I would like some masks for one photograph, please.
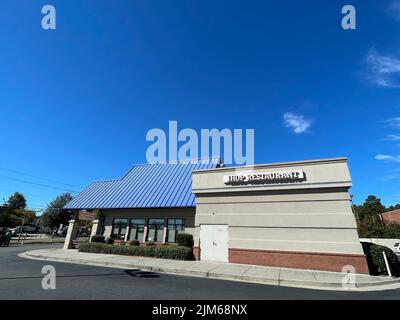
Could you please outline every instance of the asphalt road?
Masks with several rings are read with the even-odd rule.
[[[327,291],[282,287],[193,277],[160,274],[135,270],[128,270],[53,262],[33,260],[17,257],[18,253],[30,250],[57,246],[61,245],[35,244],[20,246],[11,246],[7,248],[0,247],[0,299],[139,299],[204,299],[208,300],[229,299],[364,299],[400,299],[400,290],[393,290],[355,293],[351,292]],[[44,290],[41,285],[43,274],[41,274],[42,266],[52,264],[56,271],[56,290]]]

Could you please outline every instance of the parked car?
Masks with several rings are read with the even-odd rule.
[[[36,227],[30,226],[23,226],[22,231],[21,230],[21,226],[17,226],[17,227],[10,229],[12,233],[12,236],[16,236],[20,233],[32,233],[36,232]]]
[[[394,244],[394,250],[396,253],[400,253],[400,243],[398,242]]]
[[[57,236],[65,236],[67,233],[68,227],[61,227],[63,228],[59,228],[57,231]]]
[[[36,231],[37,233],[48,234],[52,234],[53,232],[53,230],[51,228],[42,226],[38,226],[40,227],[37,227],[37,231]]]

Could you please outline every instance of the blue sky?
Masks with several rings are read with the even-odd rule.
[[[1,153],[0,162],[0,198],[6,198],[14,191],[22,191],[26,196],[30,207],[43,207],[64,189],[78,191],[94,180],[121,177],[134,163],[144,163],[146,150],[150,143],[144,139],[151,128],[168,128],[168,120],[178,120],[178,128],[255,129],[255,163],[261,163],[347,156],[354,185],[351,191],[357,204],[369,194],[376,194],[387,205],[400,203],[400,2],[396,0],[373,0],[351,1],[357,12],[357,30],[341,29],[341,9],[348,1],[319,0],[287,1],[201,1],[63,0],[2,0],[0,4],[0,62]],[[41,7],[46,4],[53,4],[57,11],[57,29],[44,31],[41,27]]]

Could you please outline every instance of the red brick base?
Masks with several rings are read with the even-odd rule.
[[[195,260],[200,260],[200,248],[196,246],[194,246],[193,249],[193,253]]]
[[[351,265],[356,269],[356,273],[369,274],[369,272],[366,260],[365,255],[349,254],[319,253],[299,252],[283,251],[263,250],[241,249],[233,249],[229,248],[229,262],[257,265],[282,267],[304,269],[309,269],[329,271],[341,272],[344,265]]]

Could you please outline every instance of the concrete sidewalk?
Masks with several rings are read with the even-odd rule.
[[[330,290],[350,290],[363,291],[396,289],[400,289],[400,281],[395,278],[384,276],[379,277],[359,274],[355,275],[355,288],[342,287],[342,281],[346,275],[343,273],[271,267],[255,266],[251,265],[217,262],[195,261],[186,261],[140,257],[125,256],[104,254],[82,253],[76,250],[52,249],[31,250],[21,254],[19,256],[24,258],[82,264],[127,269],[138,269],[163,273],[214,278],[229,280],[250,282],[274,285],[307,288]]]

